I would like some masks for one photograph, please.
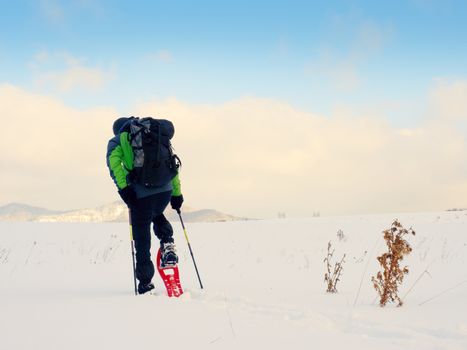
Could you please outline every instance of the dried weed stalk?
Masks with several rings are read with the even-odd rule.
[[[398,220],[395,220],[390,229],[383,231],[388,251],[377,258],[383,270],[378,272],[377,275],[372,277],[373,285],[380,297],[380,306],[383,307],[390,301],[394,302],[398,302],[398,306],[402,306],[403,302],[398,295],[398,287],[402,282],[405,274],[409,272],[407,266],[401,268],[399,264],[403,259],[405,255],[408,255],[412,250],[411,246],[403,237],[409,234],[415,235],[415,231],[410,228],[408,230],[402,227]]]
[[[343,241],[343,240],[345,241],[346,240],[346,236],[345,236],[343,231],[340,228],[337,232],[337,237],[339,241]]]
[[[325,273],[324,280],[327,284],[327,288],[326,292],[331,293],[337,293],[337,283],[340,279],[343,269],[344,259],[346,255],[344,254],[340,262],[335,262],[333,269],[332,266],[331,260],[334,253],[334,249],[331,250],[331,241],[328,244],[327,257],[323,260],[326,264],[327,272]]]

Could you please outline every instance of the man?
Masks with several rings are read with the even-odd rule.
[[[139,281],[138,288],[138,293],[143,294],[153,289],[154,285],[151,282],[155,272],[150,253],[151,241],[151,223],[155,233],[160,242],[161,250],[161,266],[170,266],[178,263],[173,236],[173,228],[162,213],[170,201],[173,210],[179,210],[183,202],[178,171],[173,179],[155,187],[148,187],[135,181],[134,171],[135,153],[130,143],[130,126],[134,117],[123,117],[117,119],[113,125],[114,137],[109,141],[107,151],[107,164],[112,178],[117,186],[119,195],[129,208],[134,242],[136,251],[136,277]],[[161,123],[167,123],[173,134],[173,125],[168,121],[162,120]]]

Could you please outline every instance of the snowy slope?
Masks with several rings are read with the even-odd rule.
[[[205,349],[281,349],[285,347],[297,349],[467,349],[467,213],[461,212],[397,215],[403,225],[414,228],[418,235],[409,238],[414,250],[406,262],[411,270],[400,292],[406,303],[401,309],[391,306],[384,309],[379,307],[369,278],[379,270],[375,258],[384,248],[381,231],[389,227],[396,215],[315,218],[298,220],[247,221],[186,225],[205,288],[200,291],[181,228],[175,225],[180,261],[181,276],[186,292],[180,299],[169,299],[165,295],[160,281],[155,277],[156,295],[132,296],[132,277],[128,226],[123,223],[92,224],[44,223],[0,223],[0,330],[1,349]],[[347,254],[343,277],[334,296],[326,294],[323,280],[326,246],[331,239],[336,250],[336,257]],[[339,241],[336,236],[337,230],[343,230],[346,240]]]

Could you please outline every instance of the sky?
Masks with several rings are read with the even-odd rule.
[[[467,45],[466,2],[453,0],[357,1],[155,1],[27,0],[14,2],[1,0],[0,25],[0,119],[2,123],[0,205],[16,201],[54,209],[74,209],[101,205],[119,199],[105,165],[105,152],[113,120],[122,115],[153,116],[173,120],[176,128],[175,147],[184,164],[181,175],[186,204],[194,208],[212,208],[247,217],[275,217],[279,212],[294,217],[368,213],[442,210],[455,207],[467,207]]]

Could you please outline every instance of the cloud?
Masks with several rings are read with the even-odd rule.
[[[146,58],[150,60],[161,62],[172,62],[173,58],[172,53],[168,50],[164,49],[147,55]]]
[[[457,1],[449,0],[411,0],[410,3],[417,9],[429,14],[436,13],[437,15],[444,14],[447,12],[450,12],[456,9]]]
[[[362,55],[366,57],[377,52],[382,49],[384,45],[387,41],[391,33],[391,31],[388,27],[384,27],[380,25],[373,21],[368,20],[364,21],[359,25],[357,33],[353,47],[351,51],[357,51],[352,54],[357,56]]]
[[[37,52],[34,56],[34,61],[38,64],[43,64],[49,61],[50,60],[50,56],[48,52],[45,50],[44,50]]]
[[[467,150],[466,135],[446,114],[457,115],[457,109],[448,110],[440,117],[427,119],[417,127],[403,129],[393,128],[387,120],[371,112],[355,116],[350,112],[343,111],[336,115],[324,116],[298,110],[286,103],[267,99],[247,97],[216,105],[199,105],[185,103],[175,98],[159,101],[150,101],[135,107],[134,115],[149,115],[173,120],[176,128],[174,145],[183,162],[181,178],[187,205],[202,208],[213,208],[241,215],[261,217],[275,216],[277,212],[285,212],[290,216],[308,216],[317,211],[325,215],[409,211],[441,210],[453,207],[465,207],[467,195]],[[105,152],[113,120],[119,115],[114,109],[105,107],[83,110],[72,108],[51,97],[31,93],[10,85],[1,85],[0,90],[0,116],[3,134],[0,145],[3,150],[0,161],[4,164],[0,186],[0,203],[19,201],[56,208],[75,208],[102,204],[118,198],[105,164]],[[459,101],[455,96],[463,81],[437,86],[444,101]]]
[[[316,77],[322,77],[328,80],[335,89],[345,92],[351,92],[355,90],[360,86],[362,79],[356,63],[350,59],[336,60],[333,58],[329,57],[327,58],[323,58],[321,62],[317,63],[317,62],[312,63],[306,67],[306,73],[311,76]]]
[[[308,62],[305,66],[305,74],[314,78],[323,78],[329,82],[335,89],[345,92],[351,92],[358,89],[364,79],[361,72],[361,66],[367,62],[383,48],[385,43],[391,35],[391,29],[378,24],[376,22],[368,20],[362,21],[357,24],[349,22],[349,18],[338,16],[333,19],[331,32],[337,37],[332,40],[325,40],[325,42],[343,42],[340,50],[333,49],[326,44],[319,51],[316,58]]]
[[[438,79],[436,86],[432,89],[431,98],[433,105],[433,111],[439,116],[450,119],[462,120],[467,121],[467,81],[457,80],[452,81],[445,79]]]
[[[40,73],[36,78],[36,83],[41,86],[53,86],[61,92],[69,92],[76,89],[98,91],[103,89],[110,78],[110,76],[98,69],[88,68],[81,66],[72,66],[65,70],[61,71]]]
[[[41,13],[42,13],[45,18],[49,21],[56,24],[59,23],[63,23],[65,17],[65,13],[63,8],[59,1],[57,0],[40,0],[39,4]]]
[[[68,26],[73,20],[75,18],[82,15],[89,19],[100,19],[105,18],[108,14],[108,10],[104,2],[97,0],[38,0],[37,4],[39,12],[49,25],[62,28]]]
[[[113,193],[113,184],[109,183],[105,162],[105,151],[107,140],[111,134],[112,121],[117,114],[112,108],[103,107],[86,110],[80,110],[68,107],[58,100],[47,96],[32,93],[10,85],[0,85],[0,119],[4,135],[0,141],[1,148],[5,150],[0,156],[2,167],[2,181],[0,185],[0,202],[20,201],[60,209],[78,208],[105,202],[104,197],[110,198]]]
[[[113,72],[103,70],[98,68],[85,66],[81,60],[67,53],[55,53],[51,54],[46,51],[40,51],[34,57],[34,61],[31,65],[34,73],[34,82],[37,86],[55,89],[63,93],[67,93],[76,90],[84,92],[90,91],[93,92],[101,91],[114,76]]]
[[[138,112],[143,115],[158,115],[174,120],[177,129],[174,143],[185,164],[182,177],[188,199],[200,206],[220,208],[233,212],[261,216],[283,211],[296,215],[310,215],[314,210],[330,214],[396,211],[438,210],[466,204],[467,188],[467,146],[464,135],[454,128],[433,121],[417,128],[400,130],[391,127],[385,119],[370,114],[352,118],[343,116],[325,117],[299,111],[286,104],[264,99],[245,98],[217,106],[198,106],[188,105],[175,99],[150,103],[140,107]]]

